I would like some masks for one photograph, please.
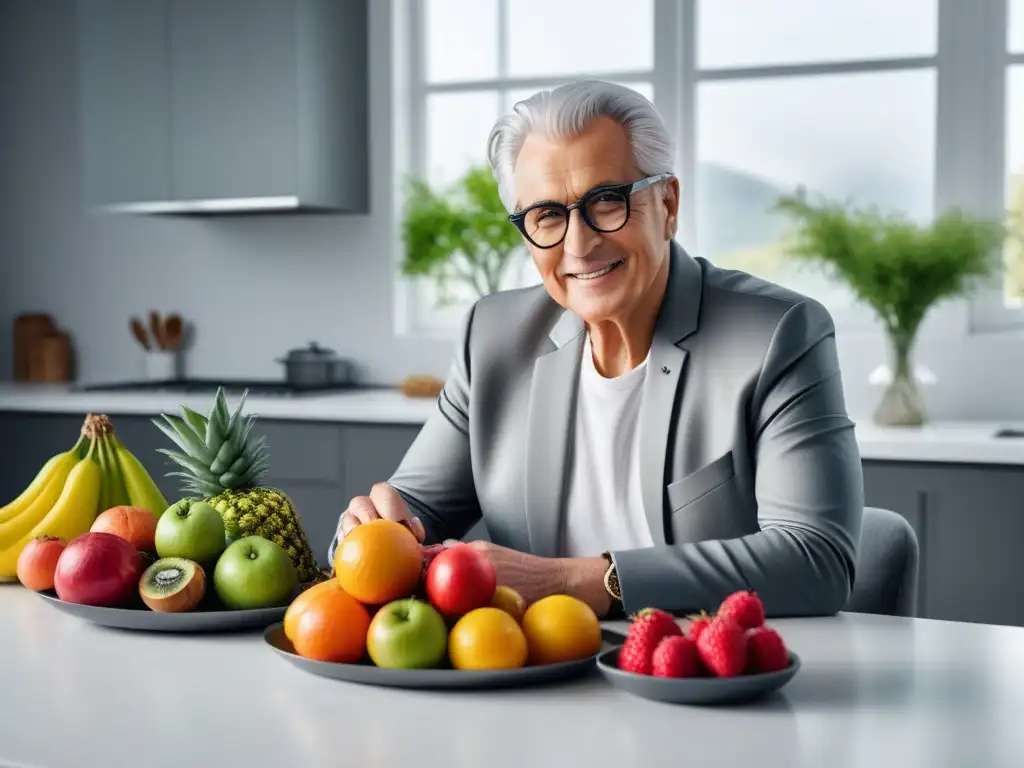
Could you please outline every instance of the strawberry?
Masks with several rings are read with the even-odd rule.
[[[789,665],[788,653],[785,644],[778,632],[766,625],[746,630],[747,648],[747,659],[746,672],[752,674],[772,672],[784,669]]]
[[[716,616],[700,634],[696,644],[701,659],[705,667],[712,675],[720,677],[732,677],[743,673],[747,663],[747,639],[744,631],[735,620],[726,616]]]
[[[655,650],[664,637],[682,635],[682,630],[671,615],[658,609],[648,608],[639,612],[633,619],[624,644],[619,653],[619,668],[625,671],[649,675],[652,671],[652,663]]]
[[[764,606],[754,590],[745,590],[732,593],[723,600],[716,615],[728,617],[734,619],[744,630],[754,628],[763,625],[765,620]]]
[[[664,637],[655,650],[652,661],[652,675],[659,677],[695,677],[700,675],[700,661],[695,642],[684,635]]]
[[[711,622],[713,617],[709,616],[706,612],[702,612],[699,616],[691,618],[686,633],[689,638],[695,642],[698,640],[700,635]]]

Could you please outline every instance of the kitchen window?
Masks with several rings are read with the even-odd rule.
[[[922,221],[953,204],[991,216],[1016,206],[1024,236],[1024,0],[831,0],[635,0],[629,4],[603,0],[415,0],[406,4],[404,77],[408,79],[406,163],[401,168],[435,185],[447,185],[473,164],[484,163],[486,136],[497,117],[534,91],[583,77],[611,80],[636,89],[655,102],[677,140],[677,171],[683,191],[679,241],[692,252],[724,266],[743,269],[822,299],[845,330],[873,329],[873,317],[842,287],[804,268],[796,270],[782,257],[787,221],[767,210],[777,196],[804,184],[812,192],[903,212]],[[414,335],[450,336],[473,298],[467,291],[443,306],[431,281],[400,279],[401,330]],[[1006,277],[1000,290],[985,289],[970,304],[972,329],[1002,328],[1024,322],[1024,245],[1005,253]],[[539,279],[525,253],[506,281],[508,287],[537,283]]]

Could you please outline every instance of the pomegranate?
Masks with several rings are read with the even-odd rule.
[[[117,607],[127,602],[137,594],[139,581],[143,568],[143,561],[136,549],[130,542],[114,534],[103,532],[90,532],[80,536],[70,542],[58,559],[54,580],[57,597],[66,602],[103,607]]]
[[[28,589],[36,591],[44,591],[53,589],[56,565],[61,554],[66,546],[66,542],[62,539],[50,536],[42,536],[34,539],[25,546],[18,558],[16,569],[18,580]]]

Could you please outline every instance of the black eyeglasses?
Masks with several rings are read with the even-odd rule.
[[[630,214],[630,199],[632,194],[673,175],[669,173],[661,173],[630,183],[600,186],[590,190],[574,203],[567,205],[553,201],[543,201],[535,203],[510,215],[509,219],[532,244],[541,249],[551,248],[561,243],[567,233],[571,211],[578,208],[585,223],[593,230],[602,233],[614,232],[625,226]]]

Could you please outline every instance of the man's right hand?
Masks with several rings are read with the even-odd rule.
[[[406,525],[422,544],[425,537],[425,528],[417,517],[412,516],[408,506],[399,494],[389,484],[381,482],[374,485],[368,496],[360,496],[353,498],[341,516],[339,526],[340,538],[342,538],[359,525],[377,519],[387,519]]]

